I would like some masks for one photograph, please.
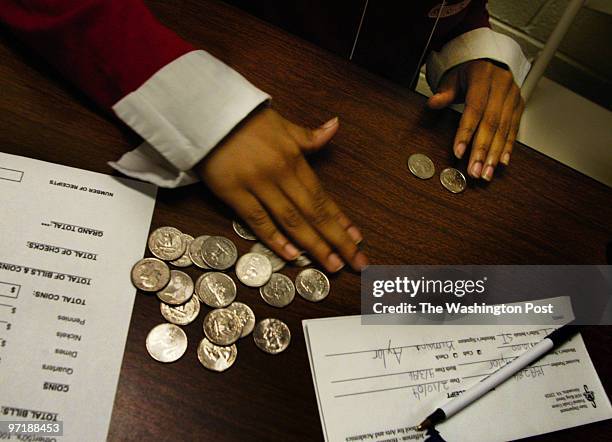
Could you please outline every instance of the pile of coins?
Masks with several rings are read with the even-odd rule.
[[[435,173],[435,167],[433,161],[426,155],[419,153],[413,153],[408,159],[408,168],[413,175],[421,179],[430,179]],[[467,185],[465,176],[457,169],[449,167],[441,171],[440,176],[440,181],[443,187],[452,193],[459,193],[465,190]]]
[[[267,318],[257,322],[253,310],[246,304],[236,301],[237,287],[231,276],[223,272],[235,266],[236,278],[245,286],[259,288],[261,298],[269,305],[280,308],[288,306],[294,299],[296,292],[308,301],[319,302],[329,296],[330,284],[326,275],[314,268],[306,268],[297,275],[295,283],[287,276],[278,272],[286,266],[285,261],[261,243],[255,243],[249,252],[239,257],[235,244],[227,237],[202,235],[194,238],[173,227],[160,227],[151,233],[148,240],[148,248],[153,256],[139,260],[132,268],[131,279],[135,287],[144,292],[155,293],[160,301],[161,315],[167,322],[155,326],[146,337],[146,349],[152,358],[161,362],[174,362],[183,356],[187,348],[187,335],[181,327],[196,321],[203,304],[212,309],[204,317],[202,328],[204,336],[197,347],[197,358],[205,368],[219,372],[224,371],[233,365],[237,357],[237,342],[251,334],[257,347],[268,354],[279,354],[290,345],[291,335],[289,327],[279,319]],[[235,220],[232,226],[237,235],[246,240],[257,241],[257,237]],[[205,271],[195,281],[184,271],[169,267],[186,268],[193,265]],[[302,255],[291,264],[300,267],[305,267],[313,263],[306,256]]]

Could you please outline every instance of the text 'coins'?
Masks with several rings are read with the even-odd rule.
[[[222,372],[231,367],[234,363],[237,357],[237,348],[235,344],[228,346],[217,346],[206,338],[203,338],[198,345],[197,353],[198,359],[203,366],[208,369],[213,371]]]
[[[190,235],[182,233],[182,237],[185,244],[185,251],[181,257],[176,260],[170,262],[173,266],[183,268],[191,266],[193,263],[189,255],[189,245],[193,242],[194,238]]]
[[[148,247],[153,255],[162,260],[171,261],[175,260],[181,257],[185,251],[186,244],[183,239],[182,232],[173,227],[160,227],[152,232],[148,240]]]
[[[268,318],[262,320],[257,324],[253,333],[254,341],[258,348],[269,354],[277,354],[285,350],[289,345],[291,338],[291,334],[287,325],[283,322],[277,319],[272,318]]]
[[[146,340],[146,348],[151,357],[157,361],[167,363],[176,361],[184,354],[187,348],[187,337],[184,331],[179,327],[173,324],[166,323],[155,326],[148,334]]]
[[[183,271],[175,270],[171,270],[170,281],[167,286],[157,292],[158,298],[163,302],[173,305],[177,305],[185,303],[193,295],[194,289],[194,284],[190,276]]]
[[[209,270],[210,268],[204,261],[202,257],[202,245],[205,240],[210,237],[207,235],[197,236],[187,247],[187,251],[192,262],[198,267],[202,269]]]
[[[411,173],[417,177],[421,179],[429,179],[434,175],[435,171],[435,167],[433,162],[430,158],[423,154],[417,153],[413,153],[408,159],[408,167]]]
[[[297,292],[305,299],[309,301],[316,302],[323,300],[328,296],[330,289],[330,284],[327,276],[318,270],[314,269],[305,269],[298,274],[295,284]]]
[[[291,303],[295,296],[295,286],[289,277],[279,273],[273,273],[268,283],[259,289],[262,299],[269,305],[280,308],[285,307]]]
[[[145,258],[138,261],[133,267],[131,273],[131,280],[135,287],[146,292],[157,292],[166,286],[170,280],[171,273],[169,267],[161,260],[154,258]]]
[[[201,301],[210,307],[215,308],[221,308],[230,305],[236,297],[236,286],[231,277],[223,273],[217,272],[209,272],[202,275],[198,278],[195,284],[195,290],[197,295]]]
[[[257,237],[247,228],[243,225],[237,221],[233,221],[233,228],[236,234],[242,238],[247,240],[256,241]]]
[[[254,313],[251,308],[247,305],[243,303],[239,302],[234,302],[226,308],[236,314],[240,320],[242,327],[241,338],[248,336],[253,330],[255,323],[256,319]]]
[[[196,319],[200,311],[200,302],[197,296],[194,295],[184,304],[177,306],[171,306],[162,302],[160,305],[160,310],[163,317],[170,323],[178,325],[188,325]]]
[[[224,270],[229,268],[236,262],[237,256],[237,249],[233,242],[227,238],[220,236],[211,236],[203,240],[201,252],[204,262],[211,268],[217,270]]]
[[[464,175],[458,170],[454,168],[445,168],[440,174],[440,181],[443,186],[449,191],[456,194],[462,192],[466,187],[466,179]]]
[[[273,272],[277,272],[282,269],[285,265],[285,261],[281,258],[274,252],[261,243],[257,242],[251,247],[250,251],[254,253],[259,253],[267,257],[271,263]]]
[[[242,330],[242,324],[238,316],[232,311],[226,308],[213,310],[206,315],[203,325],[204,333],[209,340],[215,344],[224,346],[233,344],[240,338]]]
[[[272,273],[272,265],[267,257],[258,253],[246,253],[237,260],[236,267],[236,274],[239,280],[244,284],[250,287],[259,287],[264,285],[269,280]]]

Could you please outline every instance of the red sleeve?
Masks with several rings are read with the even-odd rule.
[[[448,32],[441,31],[431,44],[431,49],[438,51],[448,42],[460,35],[478,28],[490,27],[488,10],[487,9],[487,0],[471,0],[466,8],[461,13],[458,22],[449,27]],[[449,10],[468,0],[462,0],[462,2],[451,4],[445,7]]]
[[[161,68],[178,57],[195,48],[158,22],[141,0],[4,0],[0,9],[0,21],[20,40],[37,52],[66,77],[102,106],[109,108],[127,94],[136,89]]]

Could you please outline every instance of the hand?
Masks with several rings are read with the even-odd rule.
[[[429,99],[428,106],[433,109],[440,109],[465,99],[465,108],[454,141],[454,152],[457,158],[462,158],[469,143],[472,142],[472,148],[468,165],[468,174],[474,178],[481,178],[490,181],[499,162],[508,166],[518,130],[521,116],[524,109],[524,101],[510,71],[502,68],[487,60],[474,60],[460,65],[446,73],[440,83],[437,93]]]
[[[331,272],[337,272],[347,262],[356,270],[361,270],[369,264],[367,258],[357,245],[362,239],[361,233],[325,192],[317,177],[306,161],[304,154],[322,148],[337,132],[339,125],[338,119],[334,118],[317,129],[309,129],[298,126],[285,119],[272,109],[266,108],[257,111],[239,126],[198,165],[197,169],[203,180],[215,194],[228,203],[251,228],[258,237],[280,256],[287,260],[294,260],[300,253],[296,245],[305,250]],[[288,239],[282,231],[286,232],[293,240]]]

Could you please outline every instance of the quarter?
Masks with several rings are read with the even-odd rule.
[[[312,302],[318,302],[324,299],[328,296],[330,289],[330,284],[327,276],[318,270],[309,268],[300,272],[296,278],[295,286],[298,293],[305,299]]]
[[[166,286],[170,280],[170,270],[166,263],[156,258],[145,258],[138,261],[133,267],[131,271],[131,280],[135,287],[146,292],[155,292],[160,290]]]
[[[187,325],[194,321],[200,312],[200,302],[197,296],[192,296],[186,303],[176,306],[172,306],[165,303],[160,303],[160,310],[163,317],[170,323],[178,325]]]
[[[237,348],[235,344],[228,346],[217,346],[206,338],[203,338],[198,345],[197,353],[198,359],[203,366],[208,369],[213,371],[222,372],[231,367],[234,363],[237,357]]]
[[[205,336],[214,344],[226,346],[234,343],[240,338],[242,330],[242,324],[238,316],[231,310],[223,308],[224,309],[216,309],[211,311],[204,317],[203,328]]]
[[[429,179],[434,175],[435,171],[435,167],[433,161],[427,156],[423,154],[419,153],[413,153],[408,159],[408,167],[411,173],[415,176],[421,179]]]
[[[211,308],[221,308],[230,305],[236,297],[236,286],[231,277],[223,273],[217,272],[210,272],[202,274],[196,281],[195,286],[195,291],[200,300]]]
[[[290,328],[283,322],[277,319],[271,318],[267,318],[257,323],[253,335],[256,346],[263,351],[270,354],[277,354],[283,351],[289,346],[291,338]]]
[[[280,273],[273,273],[268,283],[259,289],[262,299],[269,305],[280,308],[285,307],[293,301],[295,296],[295,286],[290,278]]]
[[[194,283],[190,276],[184,272],[179,270],[171,270],[170,275],[170,281],[167,286],[157,292],[158,298],[163,302],[173,305],[177,305],[185,303],[193,295],[194,289]]]
[[[167,261],[175,260],[181,257],[185,251],[185,242],[183,241],[182,232],[174,227],[169,227],[165,226],[154,230],[150,235],[148,241],[148,246],[152,254],[158,258]]]
[[[167,323],[156,325],[149,333],[146,339],[146,348],[151,357],[157,361],[167,363],[176,361],[183,356],[187,348],[187,337],[184,331],[176,325]]]
[[[440,181],[443,186],[449,191],[456,194],[462,192],[466,187],[466,179],[464,175],[458,170],[454,168],[445,168],[440,174]]]
[[[239,258],[236,264],[236,276],[242,283],[250,287],[261,287],[270,279],[272,272],[272,266],[269,259],[262,254],[250,252],[245,254]]]
[[[211,268],[217,270],[224,270],[230,268],[236,262],[237,256],[237,249],[233,242],[227,238],[220,236],[210,236],[203,241],[201,251],[203,261]]]

